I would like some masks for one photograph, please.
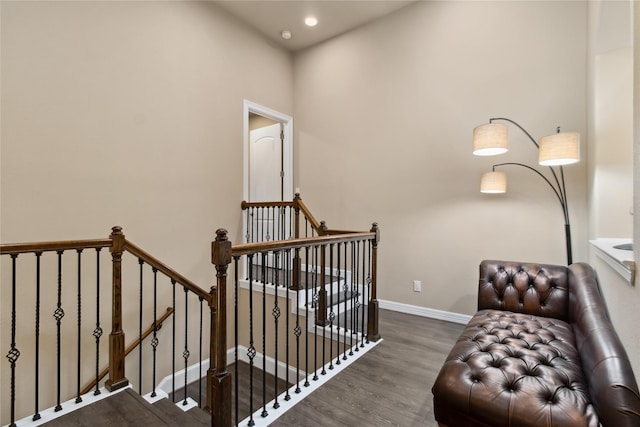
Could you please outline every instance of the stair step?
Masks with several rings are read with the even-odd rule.
[[[191,412],[196,410],[205,413],[197,407],[185,413],[165,398],[152,405],[130,388],[111,396],[50,421],[41,425],[49,427],[111,427],[115,426],[122,427],[168,426],[173,427],[183,426],[196,427],[210,425],[210,417],[203,421],[199,414]]]
[[[197,407],[191,409],[187,411],[183,411],[177,406],[181,403],[175,404],[167,399],[162,399],[153,403],[152,406],[156,408],[166,416],[166,420],[175,424],[170,425],[183,426],[208,426],[211,422],[211,417],[203,410]]]

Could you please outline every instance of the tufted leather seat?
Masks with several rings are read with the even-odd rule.
[[[451,427],[456,426],[640,426],[640,396],[627,356],[608,318],[593,270],[587,264],[575,264],[570,267],[493,261],[484,261],[480,266],[478,309],[449,354],[433,387],[435,417],[438,422]]]

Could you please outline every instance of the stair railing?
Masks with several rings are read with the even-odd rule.
[[[317,222],[297,194],[293,202],[278,202],[242,203],[247,226],[245,236],[247,243],[232,245],[224,229],[217,230],[216,239],[212,244],[212,261],[217,271],[217,289],[221,303],[226,301],[226,292],[233,292],[235,368],[235,405],[232,417],[214,425],[230,425],[248,414],[248,426],[254,425],[253,413],[257,408],[262,418],[269,415],[267,404],[270,397],[274,399],[273,408],[279,408],[279,394],[284,392],[284,400],[290,400],[290,387],[296,394],[333,368],[370,342],[379,341],[377,286],[377,250],[381,233],[375,222],[369,231],[361,232],[327,229],[325,222]],[[212,350],[219,357],[211,379],[222,391],[216,394],[216,404],[230,409],[233,400],[222,398],[232,386],[225,353]],[[239,360],[249,364],[249,388],[248,407],[239,408]],[[260,378],[254,378],[254,367],[262,370],[261,411],[254,396],[254,383],[259,383]],[[216,335],[216,348],[227,348],[226,336]],[[248,312],[240,309],[240,299],[248,300]],[[233,268],[231,285],[227,280],[229,265]],[[220,306],[220,321],[224,321],[226,310]],[[273,236],[287,238],[273,240]],[[267,377],[268,371],[275,379]],[[247,289],[242,290],[241,281]]]
[[[244,243],[256,243],[280,240],[287,240],[308,237],[356,233],[358,231],[348,230],[329,229],[325,221],[318,221],[304,202],[298,192],[292,201],[266,202],[252,202],[242,201],[241,208],[244,212],[243,220],[244,224]],[[302,260],[294,254],[293,260],[293,273],[291,290],[299,290],[301,264]]]
[[[46,388],[47,397],[55,401],[55,412],[62,410],[63,392],[67,396],[73,386],[63,382],[63,377],[75,378],[75,402],[79,404],[86,389],[81,389],[83,373],[81,367],[87,364],[83,342],[88,338],[95,341],[95,395],[100,393],[98,386],[103,374],[99,370],[104,321],[101,317],[101,301],[108,300],[100,286],[106,272],[101,270],[101,250],[108,248],[111,255],[111,331],[109,335],[108,377],[104,384],[106,389],[111,392],[129,385],[129,380],[125,374],[125,358],[132,348],[125,349],[123,296],[136,293],[130,269],[123,277],[123,256],[126,252],[136,257],[139,265],[139,301],[138,344],[146,337],[151,335],[152,363],[151,397],[156,395],[156,355],[161,340],[160,327],[168,315],[172,317],[171,354],[172,392],[169,397],[176,401],[176,356],[177,340],[184,338],[184,384],[184,404],[187,404],[187,366],[191,354],[190,343],[197,340],[200,371],[203,365],[203,305],[208,306],[211,317],[211,328],[208,332],[210,360],[216,360],[211,351],[219,351],[215,345],[218,325],[226,328],[219,315],[225,309],[214,286],[209,293],[126,239],[120,227],[114,227],[108,239],[78,240],[0,245],[0,253],[3,257],[3,279],[10,283],[10,334],[11,340],[6,357],[10,365],[9,402],[2,402],[4,414],[9,414],[8,425],[15,426],[18,413],[28,413],[26,390],[15,390],[18,385],[35,392],[33,421],[40,419],[41,389]],[[151,329],[143,332],[143,288],[143,274],[150,269],[153,274],[153,312]],[[157,288],[159,273],[172,284],[172,303],[163,317],[157,314],[158,299],[164,299]],[[189,301],[195,298],[200,307],[200,337],[189,340]],[[33,361],[36,371],[24,365],[21,371],[30,376],[29,380],[17,377],[22,347],[29,346],[28,342],[35,342]],[[45,348],[45,339],[50,333],[46,320],[40,313],[50,305],[54,305],[53,317],[55,321],[55,349]],[[40,377],[47,374],[40,367],[51,363],[44,357],[53,353],[56,378],[42,382]],[[95,292],[95,312],[84,309],[82,296],[90,291]],[[184,335],[177,338],[176,309],[179,305],[184,314]],[[77,273],[72,277],[65,252],[77,252]],[[143,346],[139,345],[138,385],[141,395],[143,390],[142,377]],[[34,329],[29,332],[30,322],[25,322],[25,309],[30,306],[35,309]],[[73,291],[77,302],[75,314],[68,307],[70,298],[67,294]],[[96,250],[96,261],[92,266],[83,255],[90,250]],[[77,322],[75,337],[70,332],[70,322],[63,323],[65,316]],[[35,264],[27,259],[24,265],[18,263],[18,257],[24,258],[23,254],[35,255]],[[184,290],[184,302],[177,303],[176,284]],[[67,371],[70,359],[77,359],[75,376]],[[95,327],[82,323],[84,318],[95,319]],[[95,281],[87,285],[86,276],[95,272]],[[35,302],[26,300],[26,295],[35,294]],[[207,399],[211,398],[212,387],[207,387]],[[44,256],[48,252],[56,253],[54,258]],[[221,408],[213,408],[213,416],[218,412]],[[75,355],[68,348],[76,346]],[[22,356],[30,359],[31,351]],[[17,401],[21,406],[17,412]],[[205,404],[200,397],[199,404]]]

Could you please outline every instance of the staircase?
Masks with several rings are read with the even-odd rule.
[[[200,408],[196,407],[184,412],[175,404],[164,398],[159,400],[153,404],[148,403],[144,398],[130,388],[127,388],[95,403],[48,422],[42,425],[49,427],[89,426],[96,427],[110,427],[117,426],[121,427],[164,426],[183,426],[187,427],[207,426],[211,425],[211,418],[209,414]]]

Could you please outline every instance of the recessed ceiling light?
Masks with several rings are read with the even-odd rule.
[[[281,33],[281,37],[286,40],[287,40],[291,39],[292,35],[292,33],[291,32],[287,30],[283,30]]]
[[[307,26],[312,27],[316,26],[318,23],[318,21],[316,17],[312,16],[309,16],[305,18],[305,21],[304,21]]]

